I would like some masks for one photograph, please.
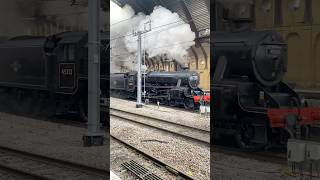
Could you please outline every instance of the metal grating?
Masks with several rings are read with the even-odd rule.
[[[143,180],[162,180],[161,178],[156,175],[152,173],[147,169],[142,166],[133,160],[131,160],[128,162],[122,163],[122,167],[123,166],[138,177]]]

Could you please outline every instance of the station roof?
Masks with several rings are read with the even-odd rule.
[[[208,38],[210,34],[210,0],[111,0],[122,7],[126,4],[128,4],[137,12],[142,12],[146,14],[150,14],[153,10],[154,7],[159,5],[179,14],[180,17],[186,22],[190,24],[192,31],[196,33],[196,39],[200,40],[204,38]]]

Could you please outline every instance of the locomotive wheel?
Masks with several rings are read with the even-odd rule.
[[[253,139],[254,133],[253,127],[250,124],[250,120],[243,120],[241,124],[238,126],[237,133],[235,135],[235,139],[237,143],[240,148],[249,149],[253,148],[252,147],[251,139]]]
[[[194,109],[194,101],[191,99],[185,99],[184,104],[185,109]]]

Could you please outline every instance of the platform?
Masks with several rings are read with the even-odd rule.
[[[83,164],[104,169],[109,169],[109,138],[106,130],[105,134],[106,139],[105,141],[105,146],[83,147],[82,137],[86,130],[85,128],[76,127],[68,125],[59,124],[51,122],[4,113],[0,112],[0,125],[1,129],[0,134],[0,145],[9,147],[38,154]]]

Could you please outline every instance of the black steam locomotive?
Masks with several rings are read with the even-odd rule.
[[[0,43],[0,92],[1,104],[3,108],[11,107],[19,113],[31,113],[44,115],[73,114],[80,116],[85,120],[87,112],[87,95],[88,87],[87,83],[88,65],[88,53],[87,46],[88,36],[87,32],[65,32],[46,37],[22,36],[9,39]],[[109,55],[109,51],[105,51],[105,49],[101,49],[101,106],[106,112],[107,98],[109,96],[108,81],[107,75],[109,67],[108,59]],[[101,112],[101,121],[106,122],[105,112]]]
[[[213,105],[213,111],[214,121],[212,122],[214,137],[218,139],[225,135],[232,135],[240,146],[245,148],[278,145],[286,145],[287,138],[304,138],[308,137],[308,126],[315,121],[312,117],[307,117],[305,112],[308,111],[303,100],[295,91],[282,81],[284,75],[287,69],[287,46],[281,35],[272,31],[256,31],[247,29],[240,31],[217,31],[212,33],[212,37],[213,71],[214,74],[211,85],[211,90],[214,98]]]
[[[187,109],[193,109],[200,105],[194,101],[195,96],[200,96],[204,94],[202,90],[198,87],[200,79],[198,73],[190,71],[181,71],[177,72],[150,72],[144,75],[142,79],[145,79],[145,89],[146,91],[145,98],[152,102],[156,102],[159,101],[160,103],[172,106],[183,106]],[[110,81],[111,95],[118,97],[135,99],[137,94],[137,72],[129,72],[127,73],[115,73],[110,75]],[[144,85],[144,80],[142,80],[142,88]]]
[[[234,4],[234,8],[228,4],[224,4],[217,3],[214,9],[217,15],[214,23],[216,30],[212,32],[211,44],[213,63],[211,71],[213,74],[211,85],[211,92],[214,98],[212,103],[213,113],[213,120],[211,123],[211,129],[213,133],[212,141],[220,140],[227,136],[234,139],[240,147],[245,148],[278,147],[285,147],[289,138],[308,138],[309,134],[309,126],[314,123],[319,113],[319,109],[308,108],[303,97],[300,97],[292,88],[282,81],[284,75],[287,70],[287,46],[283,38],[279,33],[272,31],[254,31],[252,25],[252,4]]]

